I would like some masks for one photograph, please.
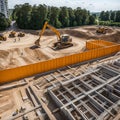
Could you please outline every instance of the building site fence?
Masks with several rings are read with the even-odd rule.
[[[116,43],[104,41],[105,40],[97,40],[95,41],[94,39],[93,41],[87,42],[86,45],[88,50],[93,49],[99,48],[107,46],[118,45]]]
[[[63,57],[50,60],[37,63],[28,65],[15,68],[3,70],[0,71],[0,84],[17,80],[22,79],[26,77],[28,77],[36,74],[45,72],[62,67],[69,65],[74,64],[85,61],[90,60],[101,57],[115,53],[119,51],[120,51],[120,45],[108,42],[103,41],[99,41],[99,43],[97,43],[97,41],[86,42],[86,48],[89,50],[82,53],[76,54],[75,54],[68,56]],[[103,45],[102,47],[100,46]]]

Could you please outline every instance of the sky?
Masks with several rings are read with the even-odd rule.
[[[56,7],[65,6],[75,8],[79,7],[83,8],[87,8],[86,9],[91,11],[92,12],[99,12],[103,10],[120,10],[120,0],[8,0],[9,9],[10,8],[14,8],[14,5],[19,4],[21,4],[28,3],[32,5],[36,4],[36,5],[40,4],[44,4],[52,6],[58,6]]]

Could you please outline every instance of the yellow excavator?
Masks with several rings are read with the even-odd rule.
[[[0,40],[2,41],[6,41],[8,39],[3,35],[5,34],[0,34]]]
[[[25,35],[25,33],[20,32],[19,34],[18,32],[18,37],[24,37]]]
[[[99,27],[96,31],[96,33],[105,34],[106,34],[107,28],[101,27]]]
[[[39,39],[35,41],[35,45],[39,47],[40,47],[40,41],[41,37],[45,31],[46,27],[47,27],[53,31],[55,34],[56,32],[57,38],[58,36],[58,41],[53,44],[52,49],[57,50],[70,47],[73,46],[72,42],[72,38],[67,34],[65,34],[61,35],[59,31],[55,28],[52,26],[47,23],[49,22],[45,22],[44,26],[43,27],[41,33],[40,31]]]
[[[15,31],[11,31],[9,35],[9,37],[15,37],[16,33]]]

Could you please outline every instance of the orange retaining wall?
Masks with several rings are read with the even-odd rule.
[[[104,41],[105,40],[92,40],[94,41],[90,41],[86,43],[86,45],[88,50],[92,49],[101,48],[107,46],[118,45],[116,43]]]
[[[105,43],[101,41],[100,40],[101,44],[104,44],[104,47],[97,46],[99,45],[95,43],[95,45],[93,41],[91,42],[87,42],[86,45],[87,48],[91,50],[82,53],[76,54],[75,54],[68,56],[63,57],[50,60],[37,63],[28,65],[15,68],[3,70],[0,71],[0,84],[3,83],[9,82],[17,80],[30,76],[40,73],[55,69],[69,65],[85,61],[101,57],[120,51],[120,45],[118,44],[114,44],[111,46],[110,47],[108,42],[108,46],[106,42]],[[93,48],[96,48],[96,46],[99,48],[95,49]],[[94,45],[93,46],[93,47],[90,46]],[[93,42],[93,44],[91,43]],[[91,49],[92,48],[94,49]]]

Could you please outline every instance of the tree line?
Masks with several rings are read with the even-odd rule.
[[[85,9],[82,9],[79,7],[75,9],[74,9],[67,7],[58,7],[42,5],[41,4],[37,6],[36,5],[32,6],[27,3],[26,3],[22,5],[16,5],[13,11],[12,18],[17,21],[16,22],[19,28],[26,29],[36,29],[34,30],[40,29],[42,28],[45,21],[48,21],[49,23],[50,24],[57,28],[71,27],[75,26],[86,25],[91,25],[95,23],[95,16],[90,14],[90,12]]]
[[[0,13],[0,31],[4,30],[9,27],[11,22],[10,21],[8,18],[6,18],[4,14]]]
[[[100,20],[103,21],[107,21],[120,22],[120,10],[116,11],[102,11],[100,14]]]
[[[120,28],[120,10],[116,11],[102,11],[100,14],[99,18],[100,22],[99,23],[100,25],[113,26],[119,26]]]

